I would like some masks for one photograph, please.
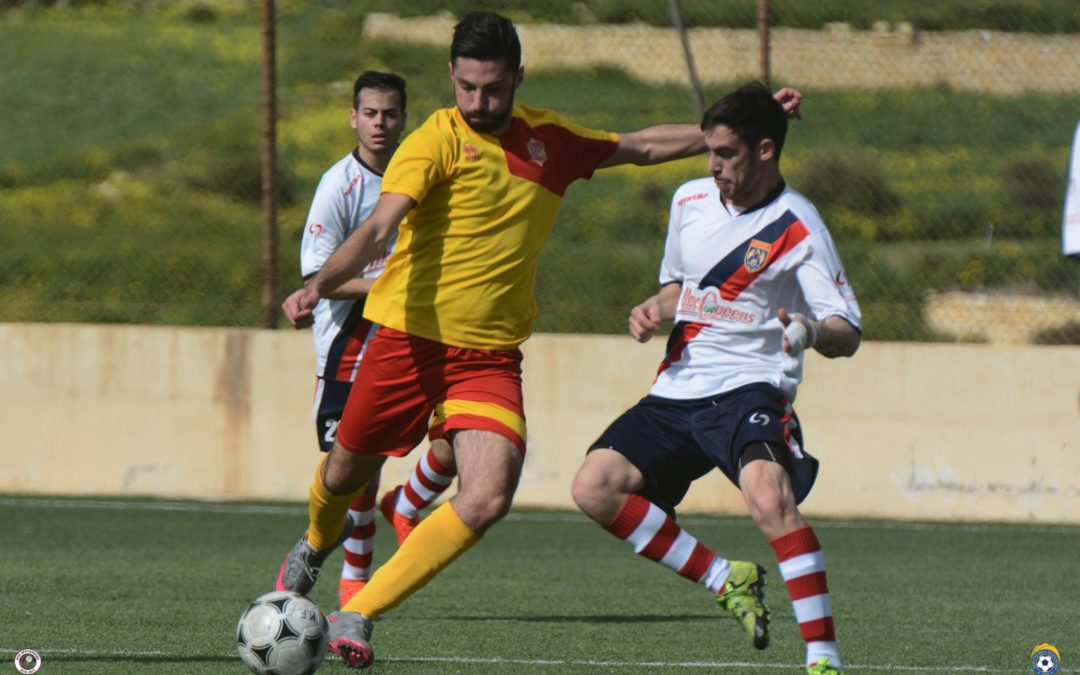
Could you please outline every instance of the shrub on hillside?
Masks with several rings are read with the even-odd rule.
[[[1060,206],[1064,192],[1064,179],[1058,170],[1048,159],[1041,157],[1015,161],[1007,165],[1002,173],[1002,178],[1004,190],[1012,200],[1025,207],[1035,209],[1055,209]]]
[[[835,207],[866,215],[879,215],[893,213],[900,208],[900,199],[889,185],[885,172],[876,158],[865,154],[853,153],[849,154],[821,154],[808,160],[799,174],[798,188],[820,208]]]
[[[1074,321],[1057,327],[1045,329],[1035,334],[1032,338],[1033,344],[1054,345],[1080,345],[1080,321]]]

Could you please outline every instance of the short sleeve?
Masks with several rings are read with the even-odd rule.
[[[845,319],[857,329],[861,329],[861,314],[855,294],[830,235],[827,230],[822,227],[811,232],[809,254],[801,263],[796,272],[800,287],[815,319],[824,320],[831,316],[839,316]]]
[[[329,257],[342,243],[347,235],[347,210],[340,190],[336,189],[335,180],[327,173],[321,178],[311,205],[301,243],[301,274],[306,279],[318,272]],[[362,183],[358,183],[357,189],[362,189]]]
[[[669,215],[669,220],[663,258],[660,265],[659,284],[664,285],[683,281],[685,276],[682,258],[680,241],[684,208],[678,201],[679,192],[672,199]]]
[[[404,194],[419,203],[433,186],[444,180],[449,173],[452,164],[453,148],[449,140],[435,128],[424,126],[408,136],[395,152],[382,181],[381,192],[390,192]]]

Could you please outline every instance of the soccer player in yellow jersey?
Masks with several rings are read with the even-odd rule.
[[[307,284],[287,298],[283,307],[293,325],[305,324],[319,298],[381,254],[395,232],[399,235],[385,271],[370,291],[364,316],[382,326],[370,342],[343,414],[334,448],[318,469],[310,490],[310,528],[285,558],[282,576],[286,588],[307,593],[346,524],[347,505],[389,456],[403,456],[427,434],[451,440],[460,477],[458,494],[421,522],[395,553],[341,610],[330,615],[330,647],[349,667],[362,668],[373,663],[372,622],[430,581],[508,512],[522,469],[526,437],[521,386],[521,344],[530,334],[536,309],[533,293],[537,256],[552,227],[565,189],[576,180],[590,177],[596,169],[629,163],[647,165],[699,154],[706,148],[697,124],[660,125],[622,134],[585,129],[551,112],[514,103],[514,96],[523,79],[520,44],[513,23],[498,14],[472,11],[456,24],[451,48],[450,71],[456,107],[437,111],[400,145],[384,175],[380,198],[372,214],[339,248]],[[790,115],[796,113],[801,95],[785,88],[776,95]]]

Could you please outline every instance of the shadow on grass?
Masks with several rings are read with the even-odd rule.
[[[110,662],[153,663],[235,663],[239,661],[238,656],[194,656],[172,655],[134,655],[130,656],[113,654],[105,655],[51,654],[44,652],[42,661],[55,662]]]
[[[538,616],[490,616],[454,617],[449,620],[469,622],[495,621],[541,623],[596,623],[600,624],[613,623],[667,623],[706,620],[711,620],[723,615],[713,613],[708,614],[680,615],[640,615],[636,616],[618,615],[588,615],[574,616],[560,615]],[[429,621],[448,617],[412,617],[418,621]],[[403,617],[398,621],[408,620]]]

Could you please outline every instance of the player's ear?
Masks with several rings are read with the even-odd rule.
[[[775,143],[771,138],[763,138],[758,145],[758,153],[760,161],[771,161],[775,156],[775,152],[776,148]]]
[[[358,129],[358,112],[356,108],[351,108],[349,120],[350,124],[350,128],[354,129]]]
[[[524,66],[520,66],[515,74],[514,79],[514,89],[516,90],[522,84],[524,77],[525,71]]]

